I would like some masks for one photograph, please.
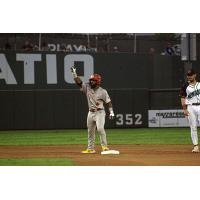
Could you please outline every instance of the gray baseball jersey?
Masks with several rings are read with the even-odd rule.
[[[111,100],[106,90],[101,87],[100,87],[95,90],[92,89],[88,83],[82,83],[81,91],[85,93],[87,97],[88,104],[89,110],[92,109],[98,109],[96,108],[104,109],[104,107],[103,103],[106,102],[104,103],[109,103]]]

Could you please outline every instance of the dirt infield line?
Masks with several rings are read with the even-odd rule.
[[[86,147],[82,145],[61,145],[59,146],[0,146],[0,158],[66,158],[71,159],[75,161],[76,165],[81,166],[200,166],[200,153],[191,153],[192,145],[111,145],[112,149],[120,151],[120,155],[100,155],[100,146],[96,146],[97,154],[81,154],[80,151]]]

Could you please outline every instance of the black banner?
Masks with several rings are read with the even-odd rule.
[[[137,55],[123,53],[107,54],[84,54],[80,53],[68,54],[63,53],[19,52],[20,53],[12,52],[6,53],[0,52],[0,90],[4,90],[6,89],[11,90],[16,89],[20,90],[29,89],[74,89],[76,88],[70,69],[71,66],[76,65],[78,74],[84,82],[87,82],[92,73],[99,73],[102,77],[103,81],[102,82],[103,87],[110,88],[171,88],[180,86],[180,80],[183,76],[181,62],[178,57],[161,56]]]

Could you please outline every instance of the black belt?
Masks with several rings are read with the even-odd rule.
[[[196,106],[200,105],[200,103],[192,103],[192,105],[196,105]]]
[[[96,112],[101,110],[105,110],[101,108],[96,108],[98,109],[91,109],[88,111],[92,112]]]

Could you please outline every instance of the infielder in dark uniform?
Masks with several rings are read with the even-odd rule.
[[[77,75],[75,66],[71,68],[72,74],[76,83],[80,88],[81,91],[86,94],[89,110],[87,118],[88,138],[88,145],[87,149],[82,151],[82,153],[94,153],[96,152],[94,147],[95,143],[95,134],[96,128],[99,133],[100,137],[100,142],[102,147],[102,151],[108,151],[109,149],[107,145],[106,133],[104,127],[106,114],[104,108],[104,103],[108,106],[110,114],[109,113],[109,118],[112,119],[114,118],[114,114],[112,105],[111,100],[106,90],[101,87],[100,88],[101,80],[101,76],[97,74],[92,74],[89,80],[89,83],[83,83],[81,79]]]
[[[192,152],[199,152],[198,142],[197,125],[199,121],[200,123],[200,82],[197,82],[196,79],[196,74],[194,70],[192,69],[187,71],[187,82],[181,87],[180,91],[181,103],[183,108],[184,114],[187,118],[188,118],[191,131],[191,136],[192,142],[194,146],[192,150]]]

